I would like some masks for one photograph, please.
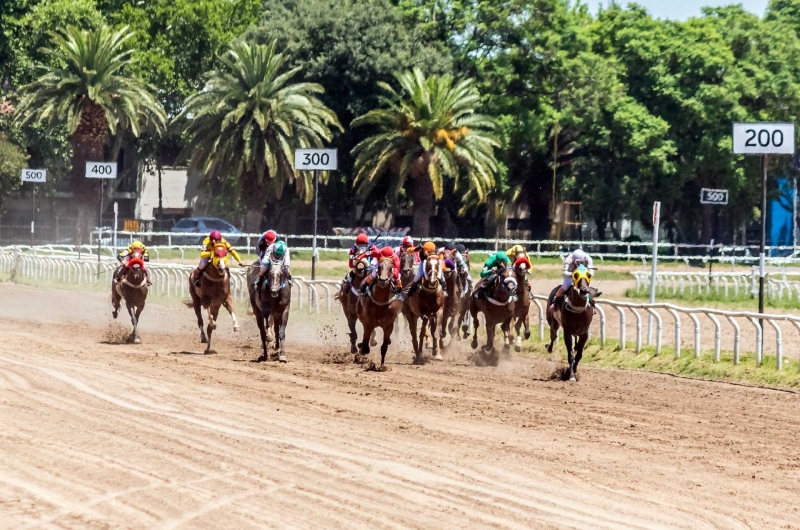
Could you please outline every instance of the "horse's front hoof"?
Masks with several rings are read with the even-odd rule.
[[[575,376],[574,375],[570,377],[569,381],[572,382],[577,382],[577,380]]]
[[[553,347],[552,345],[548,345],[547,344],[546,349],[548,353],[552,353],[553,349]]]
[[[477,349],[478,347],[478,342],[476,338],[471,342],[471,345],[472,349]]]
[[[141,344],[141,341],[139,337],[138,336],[136,337],[131,337],[133,338],[129,341],[133,344]]]
[[[239,326],[234,326],[233,331],[236,332],[240,331],[240,330]]]
[[[208,324],[209,329],[213,331],[215,331],[217,328],[217,326],[215,322],[212,322]]]
[[[205,336],[201,336],[201,344],[205,344],[209,342]]]
[[[353,354],[358,354],[358,350],[355,344],[351,344],[351,349],[350,353]]]
[[[114,310],[116,311],[112,311],[112,317],[113,319],[117,319],[118,315],[118,311]]]
[[[432,357],[432,359],[438,361],[442,361],[444,360],[441,354],[442,353],[438,353]]]
[[[525,333],[524,331],[524,338],[525,340],[529,340],[531,336],[531,332],[530,331],[526,331]]]
[[[278,361],[282,363],[286,363],[287,361],[286,355],[285,352],[280,352],[279,356]]]
[[[520,353],[521,351],[521,345],[515,345],[515,352]]]
[[[420,356],[415,356],[412,362],[413,365],[423,365],[425,364],[424,359]]]

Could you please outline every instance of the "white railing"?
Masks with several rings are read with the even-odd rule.
[[[508,248],[515,244],[525,245],[530,255],[538,257],[563,257],[565,249],[596,247],[600,246],[617,251],[593,252],[599,259],[648,260],[652,257],[652,242],[556,240],[535,240],[500,238],[458,238],[459,242],[467,245],[472,253],[485,254]],[[668,254],[660,255],[658,259],[676,261],[701,260],[704,264],[711,260],[718,263],[758,263],[758,246],[684,244],[658,243],[658,248],[667,250]],[[179,245],[172,242],[203,235],[198,233],[116,231],[118,244],[133,239],[143,239],[151,241],[155,238],[166,238],[166,245],[148,246],[154,248],[196,250],[198,245]],[[777,264],[800,263],[800,247],[788,246],[766,246],[766,263]],[[317,235],[319,249],[345,253],[347,249],[338,244],[334,246],[330,242],[353,242],[353,235]],[[281,234],[282,238],[290,244],[291,248],[299,250],[311,250],[310,243],[314,236],[310,234]],[[260,237],[261,233],[222,234],[227,237],[244,239],[244,245],[238,245],[248,251],[254,247]],[[113,230],[94,230],[92,237],[110,243],[113,239]],[[427,238],[439,244],[454,238],[434,237]],[[703,251],[695,256],[680,255],[681,251]],[[399,241],[398,236],[386,235],[381,240]],[[784,257],[770,256],[774,251],[790,254]]]
[[[42,281],[58,282],[81,285],[110,286],[113,271],[118,265],[116,259],[88,254],[82,254],[80,258],[76,254],[57,249],[48,255],[44,255],[44,249],[37,248],[36,253],[28,247],[26,252],[19,246],[17,249],[0,248],[0,273],[10,274],[14,271],[18,277]],[[188,288],[189,276],[195,267],[190,265],[153,263],[148,265],[152,282],[151,293],[168,298],[184,299],[188,297]],[[314,312],[320,314],[321,296],[325,297],[325,308],[328,314],[333,312],[334,298],[339,289],[339,283],[331,280],[308,280],[301,276],[294,276],[293,281],[293,308],[300,309],[306,307],[309,313]],[[235,303],[249,300],[246,272],[244,268],[231,268],[231,293]]]
[[[715,273],[691,272],[657,272],[656,277],[656,293],[662,295],[684,296],[687,292],[691,294],[711,294],[737,297],[741,295],[758,296],[758,281],[757,270],[754,266],[750,272],[719,272]],[[795,272],[782,270],[767,273],[766,282],[766,288],[768,296],[773,299],[781,300],[785,297],[790,300],[794,298],[800,299],[800,271]],[[650,281],[650,273],[643,271],[632,271],[638,292],[649,291]]]
[[[680,357],[682,341],[681,336],[682,325],[681,314],[686,316],[693,322],[694,340],[694,357],[699,358],[701,354],[701,322],[699,316],[705,316],[714,326],[714,362],[720,362],[721,342],[723,336],[722,323],[718,317],[722,317],[731,325],[733,340],[733,362],[736,366],[740,363],[742,336],[739,320],[753,326],[755,331],[754,351],[757,366],[761,366],[764,353],[764,335],[760,321],[767,322],[775,333],[775,354],[777,370],[781,370],[783,366],[783,331],[779,323],[791,323],[800,334],[800,316],[736,311],[728,311],[712,308],[684,307],[666,303],[647,304],[598,299],[595,304],[599,318],[600,348],[604,348],[607,336],[606,332],[607,318],[604,306],[615,309],[619,315],[619,347],[624,350],[627,346],[627,311],[636,318],[635,333],[635,353],[640,353],[642,349],[643,328],[641,311],[653,316],[656,321],[655,354],[660,355],[662,347],[663,315],[657,310],[664,310],[674,321],[674,354],[676,358]],[[538,307],[539,340],[545,340],[545,307],[548,297],[543,295],[533,295],[533,302]]]

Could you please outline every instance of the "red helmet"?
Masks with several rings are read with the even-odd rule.
[[[277,234],[273,230],[269,230],[264,233],[263,237],[267,244],[273,244],[277,239]]]
[[[217,242],[222,240],[222,236],[220,232],[217,230],[215,230],[210,233],[209,237],[212,242],[217,241]]]
[[[410,236],[405,236],[402,241],[402,246],[406,247],[410,247],[414,246],[414,241],[412,237]]]
[[[366,233],[361,233],[357,236],[356,240],[356,244],[365,244],[369,243],[369,239]]]
[[[394,252],[391,247],[386,246],[388,247],[383,247],[381,250],[381,257],[392,257],[394,256]]]

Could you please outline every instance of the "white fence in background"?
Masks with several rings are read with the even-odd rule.
[[[109,257],[102,257],[98,260],[97,255],[83,254],[79,257],[74,253],[56,248],[49,251],[38,247],[35,253],[31,250],[24,252],[19,249],[0,248],[0,273],[11,274],[13,270],[18,277],[67,284],[102,286],[110,287],[113,271],[118,265],[116,259]],[[333,312],[334,298],[339,289],[339,282],[324,280],[312,281],[297,275],[293,279],[293,308],[302,310],[305,306],[309,313],[319,314],[323,295],[325,310],[329,313]],[[153,285],[150,289],[150,293],[169,298],[184,299],[189,297],[188,289],[189,275],[196,268],[192,265],[150,263],[148,267]],[[231,274],[231,293],[235,303],[249,300],[246,272],[247,268],[230,268]]]
[[[528,249],[529,255],[536,257],[564,257],[564,251],[577,248],[594,249],[591,254],[601,261],[605,259],[648,261],[652,255],[652,242],[556,240],[535,240],[492,238],[458,238],[458,242],[465,244],[473,254],[485,254],[506,249],[515,244],[522,244]],[[705,263],[712,259],[715,263],[740,264],[753,264],[758,262],[758,246],[714,245],[659,243],[658,248],[666,251],[658,259],[684,262],[688,265],[688,260],[699,260]],[[174,244],[191,237],[202,237],[199,233],[117,231],[118,245],[137,239],[152,242],[156,239],[166,240],[166,244],[147,245],[149,249],[177,249],[193,253],[197,251],[198,245]],[[768,246],[766,262],[774,265],[800,263],[800,247],[788,246]],[[347,249],[340,244],[345,241],[347,248],[354,239],[352,235],[318,235],[318,245],[321,250],[346,253]],[[280,234],[293,250],[311,250],[312,234]],[[252,250],[261,236],[261,233],[249,233],[227,234],[223,236],[240,239],[238,247],[248,252]],[[113,239],[113,230],[103,229],[93,231],[94,245],[98,237],[103,245],[110,246]],[[395,236],[388,235],[380,238],[379,242],[390,241],[396,244],[400,239]],[[442,243],[454,238],[430,237],[435,243]],[[605,252],[596,251],[597,247],[605,247]],[[785,256],[772,256],[773,253],[789,254]]]
[[[741,322],[754,327],[756,336],[754,347],[756,365],[761,366],[764,354],[763,333],[760,321],[768,323],[774,329],[776,338],[775,353],[777,370],[781,370],[783,366],[783,332],[780,323],[791,323],[800,334],[800,317],[792,315],[764,314],[751,312],[727,311],[711,308],[683,307],[665,303],[635,303],[598,299],[596,304],[600,333],[600,348],[605,347],[607,318],[604,306],[616,310],[619,316],[619,343],[622,350],[627,347],[627,315],[629,311],[635,319],[635,353],[640,353],[642,348],[643,328],[643,312],[653,316],[656,321],[655,354],[660,355],[662,347],[663,317],[657,310],[665,310],[674,321],[674,349],[676,358],[681,356],[681,336],[682,324],[681,315],[688,317],[693,322],[694,342],[694,357],[699,358],[701,354],[701,317],[709,320],[714,325],[714,362],[719,362],[723,335],[721,319],[727,320],[733,332],[733,364],[738,365],[740,361],[741,337]],[[543,295],[533,295],[533,301],[538,309],[539,339],[544,341],[546,324],[545,309],[548,297]]]
[[[658,272],[656,276],[656,289],[658,294],[665,295],[684,295],[688,293],[725,295],[724,297],[747,295],[754,297],[758,295],[758,276],[757,270],[754,266],[749,273],[723,272],[712,273],[694,272]],[[766,284],[767,293],[770,298],[780,300],[784,298],[800,300],[800,272],[781,271],[767,273]],[[650,283],[650,273],[643,271],[631,271],[635,279],[637,291],[648,291]]]

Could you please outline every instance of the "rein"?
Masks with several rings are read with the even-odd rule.
[[[203,272],[203,276],[207,279],[213,282],[221,282],[225,280],[226,277],[223,273],[223,276],[219,278],[215,278],[211,277],[205,270]]]

